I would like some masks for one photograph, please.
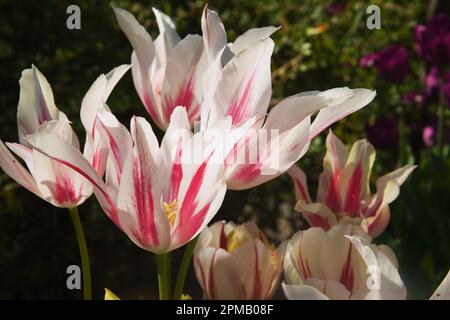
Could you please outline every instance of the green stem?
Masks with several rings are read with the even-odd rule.
[[[83,277],[83,290],[84,300],[92,300],[92,292],[91,275],[89,257],[86,241],[77,206],[72,208],[69,208],[69,210],[75,230],[77,240],[79,248],[81,258]]]
[[[197,242],[198,238],[199,237],[196,237],[188,243],[184,252],[180,267],[177,278],[173,295],[173,300],[177,300],[181,299],[181,297],[184,287],[186,276],[189,269],[190,264],[195,246]]]
[[[171,284],[171,262],[170,253],[164,253],[160,254],[156,254],[156,258],[158,277],[159,290],[159,294],[160,300],[167,300],[170,298]]]

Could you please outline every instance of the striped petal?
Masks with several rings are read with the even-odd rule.
[[[26,136],[35,132],[36,132],[40,125],[51,120],[58,120],[60,111],[56,107],[51,87],[44,75],[33,65],[32,68],[24,70],[19,81],[20,87],[20,93],[17,116],[19,135],[19,140],[21,144],[28,145],[28,143],[25,139]]]
[[[131,132],[135,146],[125,162],[120,182],[120,186],[117,205],[121,212],[120,221],[124,232],[139,246],[144,249],[154,252],[165,252],[168,246],[170,239],[168,219],[161,206],[160,200],[165,171],[157,140],[150,126],[146,120],[138,117],[134,117],[131,122]]]

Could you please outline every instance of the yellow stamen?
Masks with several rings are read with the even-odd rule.
[[[177,211],[178,204],[177,203],[177,199],[176,199],[169,204],[165,202],[163,204],[165,212],[168,218],[169,224],[172,227],[175,222]]]

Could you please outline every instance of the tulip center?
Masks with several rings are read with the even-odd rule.
[[[169,223],[170,227],[171,225],[172,227],[175,222],[177,211],[178,206],[177,199],[176,199],[170,203],[166,203],[166,202],[163,203],[164,209],[168,219]]]

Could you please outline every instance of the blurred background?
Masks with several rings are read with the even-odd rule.
[[[386,232],[374,242],[390,245],[398,257],[401,275],[408,289],[408,298],[428,298],[450,267],[450,164],[448,154],[449,133],[447,117],[450,100],[450,77],[447,73],[450,60],[450,22],[444,12],[450,13],[448,1],[388,1],[248,0],[244,1],[210,0],[209,8],[218,11],[231,41],[249,28],[271,25],[283,27],[273,35],[276,46],[272,61],[273,83],[273,104],[285,97],[302,91],[327,89],[339,86],[374,88],[379,95],[369,106],[334,125],[333,130],[347,145],[366,137],[376,146],[377,154],[372,180],[407,163],[417,163],[419,167],[402,187],[400,196],[391,206],[391,222]],[[81,138],[83,133],[79,113],[82,97],[96,77],[118,65],[129,62],[132,49],[116,22],[109,1],[18,1],[0,0],[0,138],[4,141],[17,141],[16,111],[19,94],[18,82],[22,70],[35,64],[46,77],[52,86],[57,106],[68,115]],[[66,266],[81,263],[68,210],[55,208],[19,186],[0,171],[0,299],[80,299],[81,291],[66,289]],[[103,213],[92,196],[80,208],[92,262],[94,297],[102,300],[105,286],[123,298],[149,299],[157,297],[157,283],[153,255],[132,244]],[[228,192],[222,208],[216,218],[242,222],[253,218],[275,244],[287,239],[296,231],[307,227],[300,214],[294,211],[295,198],[290,178],[284,176],[249,191]],[[200,20],[205,1],[142,1],[120,0],[111,3],[131,11],[155,39],[158,33],[151,7],[156,7],[172,17],[181,36],[191,33],[201,33]],[[121,122],[127,125],[132,114],[148,117],[134,89],[130,72],[119,83],[108,103]],[[322,169],[325,133],[314,140],[308,153],[299,163],[308,176],[311,190],[316,190],[317,179]],[[67,30],[66,25],[66,7],[75,3],[81,7],[81,30]],[[366,26],[366,9],[371,3],[381,7],[381,30],[369,30]],[[191,270],[185,292],[201,299],[201,291]],[[175,268],[182,252],[175,252]]]

